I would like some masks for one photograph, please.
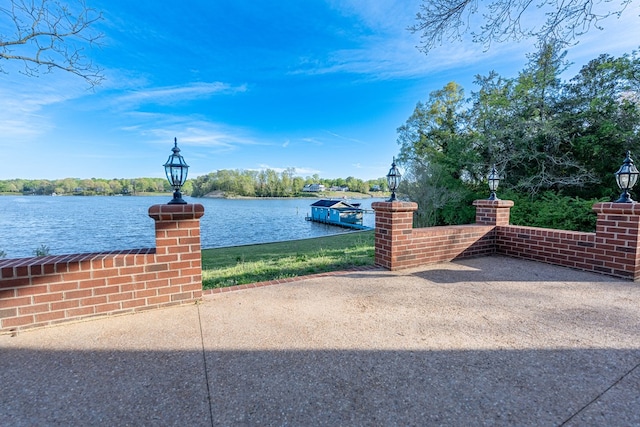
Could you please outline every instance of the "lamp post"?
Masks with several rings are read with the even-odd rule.
[[[187,202],[182,199],[182,195],[180,190],[186,181],[189,166],[186,163],[183,157],[179,154],[180,150],[177,145],[177,138],[174,138],[174,146],[172,149],[173,154],[169,156],[168,160],[164,165],[166,176],[170,184],[174,188],[173,199],[167,204],[187,204]]]
[[[640,174],[630,157],[630,151],[627,151],[625,160],[619,169],[615,174],[617,184],[622,191],[622,193],[616,203],[634,203],[629,193],[636,183]]]
[[[496,191],[499,185],[500,179],[500,178],[494,164],[490,173],[488,177],[488,182],[489,188],[491,192],[490,196],[488,200],[499,200],[496,195]]]
[[[392,166],[388,173],[386,177],[388,186],[391,192],[391,196],[388,202],[397,201],[396,195],[396,191],[400,183],[401,175],[397,169],[395,161],[395,156],[393,159]]]

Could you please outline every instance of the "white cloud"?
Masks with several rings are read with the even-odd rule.
[[[313,137],[303,137],[305,138],[301,138],[300,141],[311,144],[316,145],[323,145],[323,142],[317,138]]]
[[[346,136],[338,134],[334,132],[328,131],[324,131],[328,134],[335,138],[346,141],[360,144],[364,144],[364,141],[363,141],[359,139]]]
[[[419,78],[437,72],[479,64],[502,63],[515,60],[523,65],[526,61],[525,54],[535,50],[535,39],[516,42],[493,43],[489,48],[471,41],[471,34],[465,34],[460,41],[445,42],[425,55],[415,47],[420,44],[420,34],[412,34],[406,29],[415,22],[415,15],[419,10],[419,3],[396,0],[382,0],[374,2],[367,0],[328,0],[329,4],[344,15],[354,17],[367,28],[357,36],[357,47],[332,51],[317,57],[301,57],[297,68],[291,73],[315,75],[338,73],[350,73],[360,75],[367,79],[382,80],[404,78]],[[640,28],[637,7],[628,7],[619,21],[614,16],[600,23],[606,31],[593,28],[579,39],[579,43],[570,49],[571,57],[589,60],[604,52],[629,52],[640,45]],[[534,8],[528,13],[531,19],[539,17],[542,23],[543,13]]]
[[[45,110],[50,107],[65,103],[70,100],[91,94],[78,86],[75,76],[58,73],[51,73],[41,77],[29,77],[18,74],[12,69],[12,73],[2,77],[0,88],[0,127],[3,133],[3,139],[13,139],[24,143],[53,129],[56,125]]]
[[[142,112],[131,112],[125,116],[127,123],[118,128],[125,135],[127,139],[140,140],[150,144],[164,145],[171,144],[176,137],[180,147],[192,147],[197,149],[196,154],[206,155],[204,150],[219,152],[233,151],[243,146],[278,146],[278,143],[262,139],[254,135],[252,131],[245,129],[211,121],[196,115],[186,115]]]
[[[271,166],[267,164],[259,164],[257,169],[248,169],[251,170],[261,171],[269,169],[274,171],[278,173],[281,173],[288,169],[294,169],[294,175],[302,177],[310,176],[316,174],[320,174],[321,171],[316,169],[307,167],[299,167],[289,166],[283,167]]]
[[[153,88],[128,92],[117,98],[117,102],[136,105],[143,104],[159,104],[163,105],[172,104],[176,102],[207,98],[216,94],[231,94],[241,92],[245,92],[247,89],[246,85],[234,86],[226,83],[218,82],[212,82],[208,83],[202,82],[197,82],[178,86],[172,86]]]
[[[497,57],[511,51],[522,52],[522,45],[507,44],[499,45],[486,52],[478,45],[468,42],[448,44],[432,51],[428,56],[418,50],[416,46],[420,43],[419,35],[410,33],[406,28],[413,24],[419,5],[398,0],[385,0],[378,2],[371,2],[367,0],[329,0],[330,5],[345,15],[351,16],[358,20],[365,28],[358,33],[351,32],[345,37],[350,37],[346,44],[357,46],[352,48],[339,49],[313,57],[308,55],[299,58],[298,65],[290,74],[319,75],[337,73],[348,73],[360,75],[367,79],[380,80],[411,78],[420,78],[430,73],[473,64]]]
[[[142,132],[155,137],[155,142],[165,144],[167,140],[172,141],[174,137],[178,138],[179,145],[208,148],[214,148],[225,151],[232,150],[239,146],[254,145],[269,145],[271,144],[252,137],[244,130],[202,120],[195,120],[188,117],[182,118],[170,118],[171,123],[166,122],[166,126],[149,128]]]

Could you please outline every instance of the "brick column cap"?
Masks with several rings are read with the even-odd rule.
[[[490,208],[510,208],[514,206],[514,202],[509,200],[497,200],[481,199],[473,201],[473,205],[477,207]]]
[[[640,203],[632,202],[634,203],[624,203],[604,202],[594,204],[592,208],[596,213],[607,214],[613,214],[636,215],[640,215]]]
[[[156,221],[166,221],[183,220],[198,219],[204,215],[204,206],[200,204],[162,204],[160,205],[152,205],[148,211],[148,215]]]
[[[418,207],[417,203],[413,202],[406,202],[398,201],[390,202],[386,201],[384,202],[374,202],[371,206],[374,211],[399,212],[406,212],[417,211]]]

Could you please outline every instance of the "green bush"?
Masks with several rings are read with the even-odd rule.
[[[42,244],[42,245],[34,250],[34,255],[37,257],[42,257],[50,255],[50,248],[46,245]]]
[[[534,199],[511,192],[500,195],[504,200],[514,200],[514,206],[511,210],[510,220],[511,224],[518,225],[577,231],[595,232],[597,215],[592,209],[594,204],[606,200],[592,199],[588,200],[575,197],[564,196],[548,190]]]

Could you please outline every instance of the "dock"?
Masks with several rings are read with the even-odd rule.
[[[374,228],[366,226],[361,224],[344,222],[337,222],[329,220],[324,220],[319,218],[315,219],[309,216],[307,216],[304,218],[308,221],[310,221],[329,225],[340,226],[338,227],[349,228],[359,230],[370,230]]]

